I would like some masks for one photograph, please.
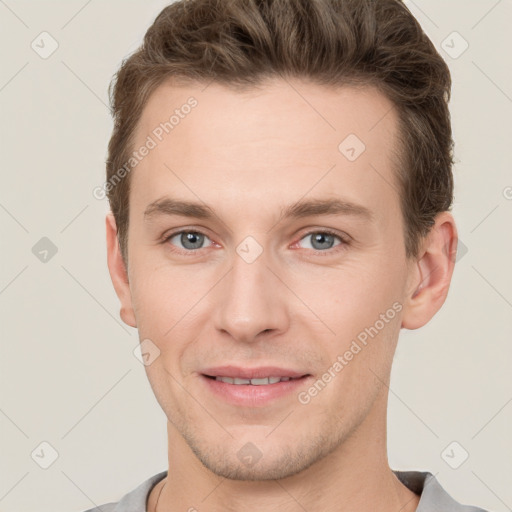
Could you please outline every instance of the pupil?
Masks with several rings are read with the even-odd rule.
[[[319,233],[314,236],[314,237],[315,242],[318,242],[320,245],[325,244],[327,243],[329,246],[329,239],[332,239],[332,235],[331,235]]]
[[[183,239],[182,240],[184,247],[191,249],[195,249],[199,247],[190,247],[186,245],[188,244],[197,245],[201,245],[201,237],[202,236],[197,233],[190,232],[182,235]]]

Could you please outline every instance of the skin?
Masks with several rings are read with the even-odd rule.
[[[161,355],[144,368],[156,397],[168,419],[169,475],[150,492],[148,510],[153,511],[160,492],[157,511],[250,511],[414,511],[420,498],[400,483],[387,464],[386,417],[390,371],[400,328],[415,329],[425,325],[445,302],[453,272],[457,235],[454,219],[448,211],[439,214],[416,259],[406,259],[398,190],[393,171],[393,151],[396,147],[397,115],[388,99],[373,88],[342,87],[336,90],[301,81],[271,80],[258,90],[238,93],[216,84],[179,86],[166,83],[153,92],[140,120],[133,147],[138,147],[171,112],[193,95],[199,103],[132,171],[127,268],[119,251],[114,216],[106,218],[109,269],[121,306],[121,319],[158,347]],[[397,302],[403,307],[353,359],[306,405],[299,402],[295,393],[261,407],[234,407],[211,393],[200,376],[200,369],[228,363],[249,367],[275,365],[311,374],[316,381],[350,346],[353,340]],[[362,205],[373,213],[373,221],[347,214],[313,215],[304,218],[280,220],[280,209],[301,199],[337,197]],[[208,204],[217,215],[211,220],[165,215],[143,216],[148,205],[165,196]],[[351,163],[337,148],[349,133],[357,134],[367,148]],[[193,256],[178,235],[162,243],[162,239],[180,229],[205,233],[204,242]],[[235,249],[249,235],[263,248],[260,256],[249,265]],[[248,441],[257,447],[262,457],[252,468],[242,463],[236,454]],[[328,245],[317,245],[311,235],[328,228],[349,239],[348,245],[335,236]]]

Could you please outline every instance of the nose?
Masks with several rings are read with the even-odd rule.
[[[218,286],[214,318],[215,328],[224,333],[228,333],[236,341],[244,343],[253,343],[270,335],[285,332],[289,325],[289,318],[286,288],[277,276],[278,272],[268,266],[269,262],[265,251],[253,262],[249,263],[235,251],[231,269]]]

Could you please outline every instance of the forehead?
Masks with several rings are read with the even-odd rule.
[[[282,140],[292,142],[302,135],[313,143],[323,138],[326,146],[336,142],[351,129],[365,142],[371,143],[386,133],[393,132],[396,124],[396,114],[390,101],[373,86],[345,86],[336,88],[323,86],[306,81],[270,79],[262,84],[242,92],[216,83],[204,84],[174,85],[171,81],[165,82],[153,92],[143,111],[137,127],[137,134],[139,138],[151,133],[160,126],[170,121],[170,129],[175,136],[185,135],[195,141],[209,142],[213,144],[251,142],[254,136],[273,137],[280,128],[285,127],[286,131],[278,134]]]
[[[314,188],[316,192],[339,192],[351,199],[351,194],[377,205],[398,201],[398,191],[394,177],[398,126],[396,113],[391,102],[375,88],[347,86],[335,89],[302,81],[269,80],[261,86],[241,92],[213,83],[206,85],[192,84],[179,86],[165,82],[152,94],[143,112],[136,131],[134,150],[151,140],[154,146],[132,172],[132,192],[139,202],[148,204],[164,194],[166,188],[173,190],[180,187],[182,194],[192,199],[200,193],[204,200],[226,194],[232,198],[242,191],[246,202],[253,195],[256,202],[264,191],[267,203],[282,198],[287,191],[296,199]]]

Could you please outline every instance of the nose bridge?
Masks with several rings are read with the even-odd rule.
[[[221,295],[218,299],[215,316],[217,329],[227,332],[238,341],[250,342],[256,340],[259,333],[269,330],[281,330],[286,328],[287,317],[286,312],[286,306],[281,299],[278,280],[267,267],[270,263],[270,259],[260,245],[248,236],[237,248],[233,255],[231,270],[226,276],[220,290]]]

